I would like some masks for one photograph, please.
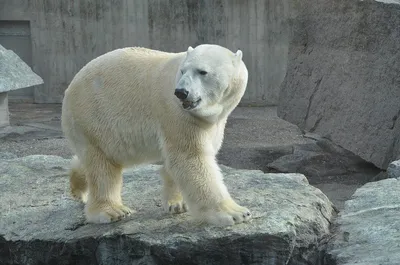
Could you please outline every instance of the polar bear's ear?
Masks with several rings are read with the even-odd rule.
[[[239,48],[235,54],[235,59],[236,57],[239,62],[242,58],[243,56],[243,53],[242,52]]]
[[[234,65],[239,65],[240,61],[242,60],[243,54],[241,50],[239,48],[236,53],[235,53],[233,57],[233,61]]]
[[[191,46],[189,46],[187,51],[188,53],[194,50]]]

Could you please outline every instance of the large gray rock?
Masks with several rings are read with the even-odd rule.
[[[198,264],[317,264],[321,258],[322,248],[326,238],[334,211],[331,203],[321,191],[308,184],[303,174],[267,174],[254,170],[236,170],[222,166],[227,185],[233,196],[242,204],[247,206],[252,210],[254,218],[251,223],[222,228],[200,225],[190,221],[187,214],[171,216],[162,212],[160,198],[161,183],[157,171],[159,166],[153,165],[140,167],[135,170],[129,169],[124,172],[123,201],[136,209],[137,213],[125,220],[111,224],[101,225],[85,224],[81,204],[69,198],[66,170],[70,161],[59,157],[38,155],[19,158],[0,160],[0,264]]]
[[[9,124],[8,96],[7,92],[18,89],[32,86],[42,84],[43,82],[42,78],[33,72],[30,67],[11,50],[7,50],[0,44],[0,128],[9,126]]]
[[[351,199],[345,203],[345,208],[339,215],[337,219],[337,229],[334,239],[330,242],[327,253],[325,264],[346,265],[351,265],[355,264],[364,265],[398,265],[400,262],[400,199],[399,195],[400,187],[400,180],[396,179],[387,179],[376,182],[368,183],[356,191]]]
[[[0,92],[6,92],[17,89],[22,88],[28,87],[36,85],[43,84],[42,78],[32,71],[32,69],[11,50],[7,50],[0,44]]]
[[[278,110],[278,116],[297,125],[303,130],[316,133],[329,139],[366,160],[383,169],[400,154],[400,9],[400,5],[383,3],[374,1],[344,0],[315,0],[311,1],[292,1],[293,13],[291,21],[292,33],[289,54],[287,73],[281,87]]]

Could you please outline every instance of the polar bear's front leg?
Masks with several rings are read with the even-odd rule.
[[[171,156],[167,162],[168,171],[169,171],[180,188],[186,203],[188,204],[189,212],[197,219],[219,226],[226,226],[249,221],[252,217],[250,211],[246,208],[239,205],[232,199],[224,183],[222,174],[214,157],[209,156],[204,157],[192,155],[182,155]]]
[[[123,205],[121,197],[122,181],[122,167],[110,162],[100,151],[95,152],[89,152],[85,161],[86,176],[89,190],[87,202],[85,206],[85,214],[87,222],[92,223],[107,223],[119,220],[133,213],[134,211]]]
[[[175,182],[168,173],[164,166],[162,167],[160,171],[160,175],[162,176],[163,184],[163,205],[164,209],[166,212],[175,213],[182,213],[187,211],[187,208],[186,203],[184,203],[182,195],[178,187]]]

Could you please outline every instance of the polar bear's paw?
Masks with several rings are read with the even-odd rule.
[[[121,204],[117,205],[117,204],[112,205],[106,204],[108,205],[101,205],[86,207],[85,211],[87,222],[92,223],[108,223],[120,220],[130,215],[135,212],[135,211]]]
[[[181,194],[176,193],[176,194],[171,195],[173,194],[167,195],[165,196],[163,204],[164,204],[164,210],[169,213],[177,214],[186,212],[187,210],[188,212],[188,208],[186,204],[183,200],[183,198]]]
[[[216,209],[208,210],[202,214],[204,219],[209,223],[216,226],[228,226],[250,221],[252,217],[251,212],[246,208],[241,206],[236,203],[231,199],[224,201],[220,203]]]

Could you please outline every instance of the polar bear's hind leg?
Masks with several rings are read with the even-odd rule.
[[[85,203],[86,203],[87,199],[88,187],[83,167],[81,165],[79,160],[77,156],[74,156],[71,161],[71,168],[69,173],[70,179],[70,192],[73,198],[79,200],[80,200]]]
[[[133,213],[134,211],[123,205],[121,197],[122,183],[122,166],[111,162],[106,157],[102,152],[96,148],[88,148],[87,156],[84,163],[89,193],[86,206],[85,207],[85,213],[87,221],[91,223],[107,223],[119,220]]]

